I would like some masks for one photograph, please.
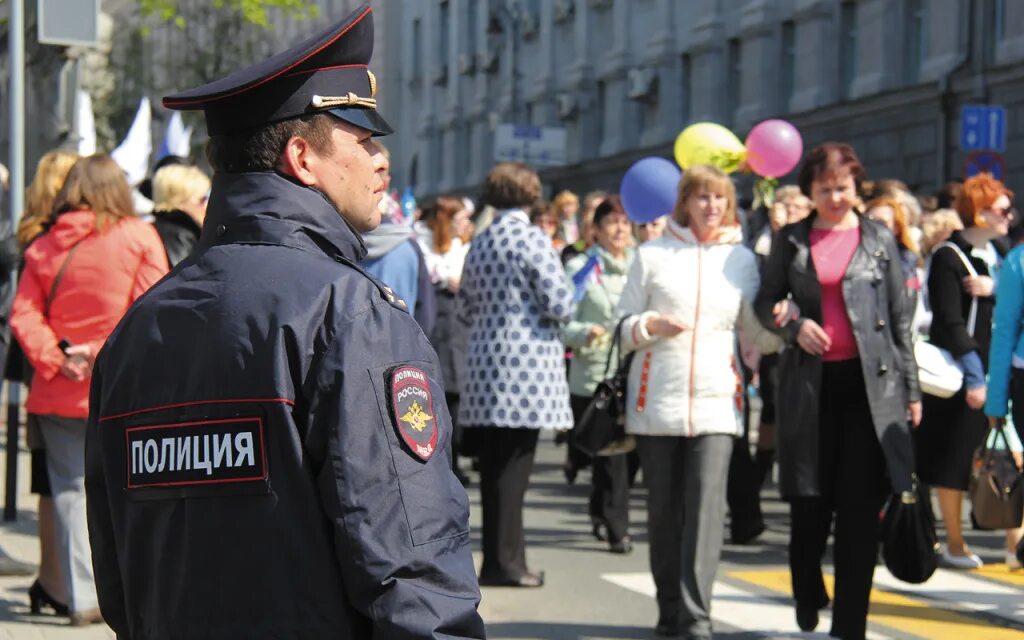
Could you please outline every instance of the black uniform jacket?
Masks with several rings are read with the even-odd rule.
[[[362,241],[321,194],[274,172],[216,176],[203,236],[195,252],[132,306],[101,352],[92,381],[86,452],[89,527],[99,597],[104,618],[122,639],[484,638],[484,628],[477,611],[479,591],[470,554],[467,495],[452,473],[447,444],[452,433],[437,357],[416,323],[387,289],[353,265],[365,255]]]
[[[895,491],[909,491],[914,467],[913,447],[907,415],[908,402],[921,400],[917,366],[913,356],[910,327],[913,312],[894,236],[880,224],[860,216],[860,240],[843,278],[843,296],[858,348],[874,428],[886,458],[889,479]],[[782,228],[775,236],[754,306],[760,321],[789,341],[779,357],[776,408],[779,428],[778,443],[782,495],[786,498],[820,495],[819,474],[819,414],[822,358],[808,354],[796,344],[796,336],[805,317],[822,323],[821,288],[811,255],[810,234],[816,213],[804,220]],[[772,310],[775,303],[791,296],[804,317],[781,328],[775,328]]]

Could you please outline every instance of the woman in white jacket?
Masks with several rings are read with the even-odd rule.
[[[635,351],[628,384],[626,430],[635,437],[648,492],[648,525],[651,568],[656,585],[659,616],[656,631],[659,635],[684,635],[691,638],[711,638],[710,597],[723,539],[728,467],[734,438],[742,433],[743,385],[737,362],[737,328],[762,351],[775,351],[779,340],[760,326],[750,306],[760,284],[755,255],[741,243],[741,231],[737,222],[735,188],[727,175],[714,167],[698,166],[688,169],[681,180],[676,208],[663,237],[640,246],[618,308],[620,316],[628,316],[623,327],[622,348]]]

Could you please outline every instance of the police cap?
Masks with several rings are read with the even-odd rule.
[[[372,9],[367,3],[327,30],[273,57],[205,85],[163,98],[163,106],[175,110],[204,110],[209,136],[233,133],[316,112],[327,112],[349,123],[378,135],[388,135],[394,131],[376,110],[376,78],[368,68],[373,48],[374,35]]]

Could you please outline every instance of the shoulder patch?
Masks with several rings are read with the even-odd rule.
[[[424,462],[430,459],[436,449],[438,437],[438,430],[429,381],[425,372],[418,368],[410,366],[400,366],[390,370],[386,377],[386,383],[390,393],[390,406],[392,422],[398,434],[405,443],[411,453]]]

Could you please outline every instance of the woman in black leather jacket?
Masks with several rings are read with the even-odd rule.
[[[789,553],[798,625],[805,631],[817,627],[819,610],[829,604],[820,567],[832,523],[835,518],[835,601],[831,634],[841,638],[863,638],[878,544],[879,511],[888,493],[912,488],[913,450],[909,424],[920,422],[921,398],[910,338],[911,308],[907,304],[898,248],[892,235],[882,226],[859,215],[854,208],[864,169],[850,145],[826,143],[809,152],[800,173],[800,189],[813,200],[816,211],[809,218],[780,230],[773,243],[754,306],[761,321],[787,339],[789,346],[780,354],[777,404],[778,452],[783,497],[791,503],[792,530]]]

